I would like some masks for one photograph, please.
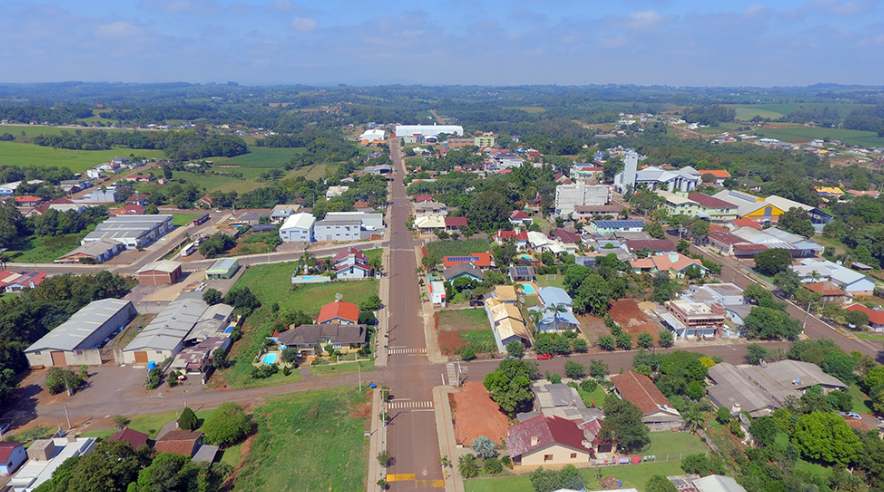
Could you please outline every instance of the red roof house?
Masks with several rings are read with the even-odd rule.
[[[468,228],[467,217],[445,217],[444,219],[446,230],[459,230]]]
[[[203,442],[203,433],[198,431],[180,430],[172,430],[157,439],[154,445],[154,451],[157,453],[165,452],[184,455],[190,457],[194,455]]]
[[[29,196],[16,196],[15,201],[18,206],[26,206],[33,207],[39,205],[44,200],[38,197],[34,196],[27,195]]]
[[[144,215],[146,212],[146,207],[142,205],[132,204],[127,204],[127,205],[117,208],[109,212],[109,215],[113,216],[130,215]]]
[[[761,224],[754,220],[742,218],[734,219],[727,224],[734,230],[738,228],[745,227],[750,227],[759,230],[763,229],[762,228]]]
[[[522,465],[545,465],[579,463],[587,463],[592,455],[591,441],[586,440],[583,432],[575,422],[559,417],[552,417],[538,416],[515,425],[509,428],[506,441],[510,451],[510,455],[515,463]]]
[[[494,264],[491,253],[472,253],[467,256],[448,256],[443,258],[444,267],[447,268],[465,262],[470,262],[479,268],[486,269],[493,267]]]
[[[357,324],[358,320],[359,312],[358,306],[352,303],[341,301],[336,301],[323,306],[316,321],[319,324]]]
[[[149,438],[149,435],[127,428],[107,438],[109,440],[126,441],[131,445],[133,450],[137,450],[141,445],[146,445]]]
[[[414,197],[414,201],[417,203],[432,201],[433,201],[433,197],[430,195],[425,194],[421,194]]]
[[[849,311],[858,311],[866,313],[868,315],[870,322],[870,328],[877,330],[884,329],[884,311],[871,309],[861,304],[854,304],[846,308]]]
[[[648,377],[631,371],[611,376],[610,380],[614,385],[618,394],[624,399],[636,405],[643,412],[643,421],[647,424],[655,424],[665,427],[675,425],[680,425],[683,421],[678,411],[674,409],[669,401]]]

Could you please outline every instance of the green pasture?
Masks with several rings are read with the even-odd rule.
[[[760,129],[755,132],[757,135],[780,140],[784,142],[796,142],[807,141],[815,139],[822,139],[839,140],[846,144],[854,144],[869,147],[877,147],[884,146],[884,138],[878,137],[875,132],[841,129],[835,129],[816,127],[808,127],[802,125],[798,126],[770,129]]]
[[[841,117],[844,117],[852,111],[868,105],[852,104],[826,103],[784,103],[782,104],[756,104],[728,105],[736,110],[736,119],[747,120],[757,115],[766,118],[776,119],[787,115],[796,110],[801,108],[812,109],[822,109],[826,107],[833,109],[838,110]]]
[[[93,151],[62,149],[56,149],[25,143],[1,141],[0,146],[0,165],[8,165],[42,167],[66,167],[77,173],[81,173],[96,165],[110,160],[115,157],[136,155],[148,158],[166,159],[162,150],[134,149],[121,147],[109,150]]]

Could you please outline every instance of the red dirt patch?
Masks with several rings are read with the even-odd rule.
[[[371,414],[371,410],[372,406],[371,402],[366,402],[359,405],[354,412],[349,415],[351,418],[358,419],[363,419],[363,423],[366,430],[370,430],[371,421],[367,418]]]
[[[654,335],[659,331],[660,327],[653,322],[644,312],[640,310],[636,301],[632,300],[618,300],[613,302],[608,314],[622,327],[623,331],[631,335],[635,338],[639,333],[645,332]]]
[[[472,381],[465,384],[458,392],[450,396],[453,401],[452,410],[455,414],[455,433],[458,444],[469,446],[476,437],[483,435],[498,443],[506,438],[508,427],[508,419],[499,409],[498,405],[493,401],[482,383]]]
[[[581,330],[588,340],[593,343],[601,336],[610,334],[610,330],[605,325],[603,319],[588,315],[579,315],[578,318],[581,324]]]

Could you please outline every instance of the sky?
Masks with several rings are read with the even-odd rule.
[[[321,1],[265,0],[20,0],[0,2],[0,82],[104,81],[109,82],[237,82],[250,85],[289,84],[345,84],[504,85],[541,84],[580,85],[608,83],[681,86],[803,86],[821,83],[884,85],[884,0],[782,0],[778,2],[661,0],[459,0],[402,1],[328,0]]]

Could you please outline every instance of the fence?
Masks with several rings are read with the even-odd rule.
[[[591,460],[590,467],[599,467],[617,465],[637,464],[653,462],[659,462],[680,461],[684,458],[684,453],[679,453],[676,458],[675,454],[659,455],[650,455],[630,457],[612,458],[605,460]],[[709,452],[708,451],[704,454],[708,456]]]

